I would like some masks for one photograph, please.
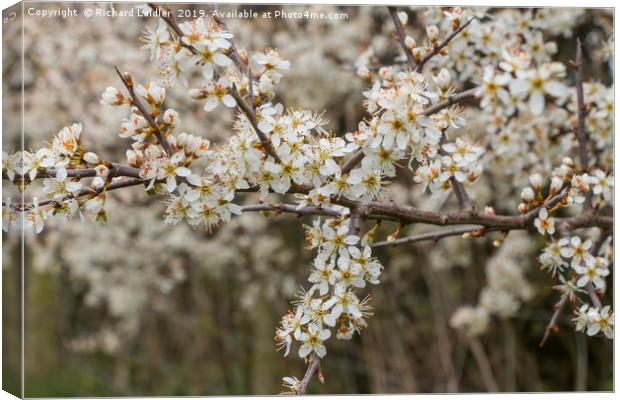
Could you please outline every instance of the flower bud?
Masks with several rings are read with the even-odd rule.
[[[428,37],[433,41],[437,40],[439,35],[439,30],[436,25],[430,25],[426,27],[426,32]]]
[[[174,125],[177,123],[178,119],[178,114],[175,110],[171,109],[167,109],[164,113],[163,118],[163,122],[168,125]]]
[[[536,190],[540,190],[542,187],[543,182],[542,178],[540,174],[536,173],[537,174],[534,174],[529,177],[529,181],[532,187]]]
[[[559,192],[563,184],[563,180],[560,178],[556,176],[554,176],[551,181],[550,189],[550,195],[553,195]]]
[[[120,91],[113,87],[107,87],[103,94],[102,93],[102,98],[101,102],[104,104],[114,106],[120,105],[124,103],[125,99],[123,95]]]
[[[414,38],[408,35],[405,38],[404,42],[405,46],[409,49],[414,49],[412,48],[418,47]]]
[[[128,161],[131,166],[136,167],[140,166],[143,162],[144,160],[143,156],[142,151],[138,150],[127,150],[126,152],[126,156]]]
[[[534,200],[535,198],[535,194],[532,188],[531,187],[527,187],[522,190],[520,195],[521,199],[525,202],[530,202]]]
[[[564,157],[562,160],[562,164],[563,164],[572,168],[574,168],[575,165],[573,159],[569,157]]]
[[[105,165],[101,164],[97,166],[96,165],[95,170],[98,176],[104,178],[106,178],[109,174],[110,171],[109,170]]]
[[[400,22],[403,26],[407,24],[408,20],[408,15],[406,12],[402,11],[400,12],[398,12],[398,17]]]
[[[420,47],[416,47],[411,50],[411,52],[415,60],[418,61],[423,57],[424,53],[424,52]]]
[[[389,67],[383,67],[379,70],[379,74],[383,79],[388,80],[389,80],[393,78],[393,73],[391,68]]]
[[[523,203],[520,203],[518,206],[518,211],[521,213],[526,213],[529,209],[527,205]]]
[[[101,177],[97,176],[95,177],[94,177],[91,183],[91,187],[96,189],[104,186],[105,182]]]
[[[367,66],[365,65],[361,65],[357,70],[356,72],[357,76],[363,79],[368,80],[371,78],[370,72]]]
[[[102,198],[98,196],[88,200],[84,203],[84,209],[89,212],[94,213],[98,213],[103,207],[103,200]]]
[[[96,165],[100,163],[100,159],[95,153],[91,152],[86,152],[82,157],[85,162],[89,164]]]
[[[194,99],[199,100],[206,98],[206,95],[204,90],[202,89],[190,89],[189,94],[190,97]]]
[[[189,140],[190,139],[188,134],[185,131],[178,135],[177,142],[178,147],[182,148],[186,147],[187,144]]]
[[[446,90],[448,89],[451,83],[451,75],[449,71],[445,68],[442,68],[434,79],[435,82],[440,89]]]

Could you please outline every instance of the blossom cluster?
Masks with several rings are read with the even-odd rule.
[[[614,335],[614,315],[610,310],[610,306],[606,306],[601,309],[592,307],[587,304],[585,304],[577,310],[575,318],[573,320],[576,325],[576,330],[580,332],[586,331],[588,336],[593,336],[602,333],[609,339],[613,339]]]
[[[285,356],[289,354],[290,348],[294,340],[301,343],[298,352],[300,359],[315,354],[322,359],[326,354],[326,349],[323,343],[332,336],[332,329],[335,329],[337,339],[350,340],[354,333],[367,326],[366,319],[371,313],[367,298],[360,300],[356,293],[357,290],[365,287],[367,283],[378,284],[382,266],[372,255],[370,246],[363,239],[349,231],[349,217],[340,219],[329,219],[323,222],[317,219],[312,226],[306,226],[306,237],[309,249],[317,249],[317,254],[313,262],[313,268],[308,280],[312,285],[308,291],[302,291],[295,302],[295,306],[282,319],[276,332],[275,339],[278,349],[285,349]]]
[[[557,240],[552,238],[543,250],[539,257],[542,269],[548,271],[552,277],[557,277],[561,283],[555,287],[565,295],[574,300],[577,294],[586,292],[584,288],[589,285],[594,290],[606,291],[605,277],[609,275],[609,262],[607,258],[591,253],[593,249],[592,239],[583,240],[580,236],[569,237],[560,227],[556,227],[556,221],[550,213],[557,213],[560,208],[583,205],[587,200],[599,208],[608,201],[612,200],[613,174],[607,174],[598,168],[590,174],[586,173],[578,174],[572,159],[565,156],[560,167],[553,169],[546,197],[543,193],[544,181],[540,174],[534,174],[529,177],[530,185],[521,190],[519,209],[523,213],[540,208],[534,221],[534,225],[540,234],[552,236],[557,233],[561,238]],[[544,205],[555,196],[562,196],[562,200],[550,209]],[[612,328],[609,326],[605,336],[613,335]],[[577,330],[581,332],[580,324],[576,325]]]

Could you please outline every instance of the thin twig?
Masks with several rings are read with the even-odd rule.
[[[297,208],[297,206],[293,204],[283,204],[279,203],[277,204],[262,204],[246,205],[241,207],[242,212],[271,211],[278,213],[292,213],[300,216],[309,215],[319,215],[337,218],[343,216],[340,212],[333,210],[314,207],[309,207]]]
[[[164,149],[166,153],[170,158],[171,154],[171,149],[169,144],[162,133],[159,129],[156,122],[153,117],[146,109],[140,101],[134,90],[133,82],[128,81],[124,75],[120,71],[116,66],[114,66],[115,70],[128,91],[131,98],[133,106],[135,106],[141,114],[149,124],[153,130],[156,137]]]
[[[452,186],[454,194],[456,195],[458,202],[460,210],[472,210],[472,204],[470,199],[464,187],[463,183],[457,180],[455,176],[450,176],[450,182]],[[448,154],[443,148],[446,138],[443,132],[439,144],[439,155],[445,156]]]
[[[399,19],[395,7],[389,7],[390,12],[400,39],[401,46],[402,46],[408,56],[412,70],[419,72],[421,72],[424,64],[440,51],[444,47],[457,35],[475,19],[475,17],[472,18],[460,27],[454,31],[440,43],[421,60],[419,64],[416,64],[410,52],[404,42],[405,34]],[[450,180],[453,188],[458,200],[459,204],[461,210],[473,210],[472,204],[462,183],[457,181],[455,177],[451,177]],[[427,110],[424,114],[427,115],[437,112]],[[451,101],[449,97],[445,103],[449,106]],[[440,148],[440,153],[443,153],[443,149]],[[350,168],[350,165],[346,164],[344,165]]]
[[[249,67],[245,63],[241,57],[239,53],[233,40],[230,40],[231,45],[229,49],[230,51],[230,57],[237,66],[240,71],[244,74],[248,74]],[[225,22],[217,13],[211,12],[212,19],[226,31],[229,31]],[[217,11],[217,4],[213,4],[211,7],[212,11]]]
[[[258,121],[256,115],[253,110],[249,105],[244,102],[239,93],[234,83],[231,89],[231,94],[237,103],[238,106],[241,111],[247,118],[257,135],[261,143],[261,145],[267,154],[273,157],[273,158],[277,163],[281,163],[281,160],[274,149],[270,140],[265,133],[260,130],[258,126]]]
[[[569,294],[566,292],[554,306],[554,312],[550,320],[545,329],[542,339],[539,344],[539,347],[543,347],[547,340],[552,330],[553,331],[557,331],[558,329],[557,325],[557,321],[559,317],[567,303],[569,299]]]
[[[398,39],[401,47],[405,53],[411,67],[415,71],[417,64],[410,49],[406,46],[405,42],[407,35],[401,22],[396,8],[390,5],[388,8],[391,16],[394,23]]]
[[[579,146],[579,155],[581,166],[581,170],[585,172],[589,169],[586,129],[585,123],[586,111],[583,89],[583,56],[581,39],[577,38],[576,58],[575,62],[576,74],[576,85],[578,108],[578,113],[577,138]],[[591,192],[588,191],[584,205],[584,209],[588,210],[592,208],[592,199]]]
[[[442,50],[446,46],[447,46],[449,42],[461,32],[472,22],[477,18],[472,16],[468,21],[452,32],[441,42],[434,47],[431,51],[424,56],[418,64],[416,71],[421,72],[425,64]]]
[[[110,163],[107,165],[109,168],[109,177],[127,177],[140,178],[139,169],[115,163]],[[67,177],[82,179],[97,176],[97,172],[95,168],[75,168],[73,169],[66,169]],[[55,177],[57,173],[57,169],[53,168],[45,168],[38,171],[34,180],[46,178]],[[5,171],[3,171],[3,179],[8,180],[8,177]],[[27,173],[25,177],[29,179],[29,175]],[[21,179],[21,175],[17,174]]]
[[[487,355],[482,344],[478,338],[474,337],[469,340],[469,347],[479,368],[483,381],[486,387],[488,392],[499,392],[499,387],[492,371],[491,365]]]
[[[410,244],[425,241],[437,241],[443,238],[460,235],[467,233],[478,231],[484,231],[485,227],[477,225],[479,226],[468,226],[433,232],[429,232],[407,237],[400,238],[392,241],[386,241],[376,242],[370,246],[374,248],[396,246],[403,244]]]
[[[569,299],[569,293],[565,293],[554,306],[554,312],[551,319],[546,328],[542,339],[538,347],[543,347],[552,331],[558,331],[557,321]],[[594,244],[591,251],[591,255],[597,256],[599,253],[601,248],[608,236],[608,232],[602,231],[600,236]],[[602,305],[593,287],[590,282],[586,287],[586,289],[595,307],[600,309]]]
[[[184,35],[183,31],[181,30],[174,17],[174,15],[169,7],[165,7],[165,9],[161,9],[157,4],[151,3],[147,3],[148,6],[155,11],[158,11],[160,16],[175,33],[179,39],[179,43],[193,54],[198,54],[198,51],[194,47],[183,42],[181,39]]]

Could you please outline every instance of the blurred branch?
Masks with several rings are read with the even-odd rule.
[[[553,331],[558,331],[557,321],[559,317],[567,303],[569,299],[569,294],[565,292],[560,299],[554,306],[554,312],[551,319],[547,325],[544,334],[540,343],[539,342],[539,347],[543,347],[547,340],[552,330]]]
[[[587,143],[587,136],[585,123],[586,113],[586,109],[583,90],[583,52],[581,39],[577,38],[576,55],[575,65],[576,71],[576,85],[578,108],[578,115],[577,138],[579,146],[579,153],[581,168],[582,171],[587,171],[589,167]],[[588,210],[592,208],[592,194],[588,191],[584,205],[584,209]]]
[[[390,6],[388,8],[392,19],[394,23],[397,35],[400,45],[405,53],[406,56],[412,69],[415,70],[417,66],[417,64],[414,59],[411,50],[406,46],[405,42],[407,35],[401,22],[396,7]]]
[[[499,392],[499,387],[495,378],[493,374],[490,362],[486,353],[483,346],[478,338],[470,338],[468,344],[469,342],[469,347],[480,370],[481,376],[486,387],[488,392]]]

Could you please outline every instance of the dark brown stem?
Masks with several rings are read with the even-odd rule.
[[[304,207],[299,210],[295,204],[283,204],[279,203],[277,204],[264,204],[246,205],[241,207],[242,212],[271,211],[278,213],[292,213],[300,216],[313,215],[330,216],[328,217],[338,218],[342,216],[340,212],[332,210],[314,207]]]
[[[140,178],[139,169],[115,163],[109,163],[108,167],[110,171],[109,174],[110,177],[120,177],[124,176],[127,177]],[[78,178],[78,179],[94,177],[98,174],[95,168],[77,168],[73,169],[67,169],[67,177]],[[36,179],[55,177],[57,172],[56,168],[44,168],[46,169],[39,170],[35,178]],[[3,179],[9,179],[5,172],[3,172]],[[16,176],[21,177],[21,174]]]
[[[577,38],[576,58],[575,62],[576,74],[576,85],[578,109],[578,113],[577,138],[579,146],[579,156],[582,171],[587,172],[589,167],[586,128],[585,123],[586,113],[586,109],[583,90],[583,56],[581,39]],[[586,195],[586,200],[583,207],[587,210],[592,209],[592,195],[590,191]]]
[[[578,118],[577,137],[579,145],[579,154],[581,165],[581,169],[585,172],[588,168],[588,158],[587,141],[585,124],[586,110],[583,89],[583,65],[582,44],[580,38],[577,39],[576,60],[576,85],[578,108]]]

